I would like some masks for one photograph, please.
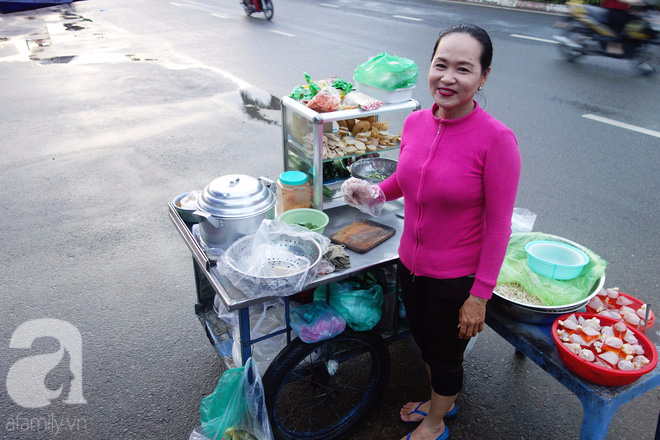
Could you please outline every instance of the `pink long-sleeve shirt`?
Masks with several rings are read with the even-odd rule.
[[[402,263],[416,275],[442,279],[454,278],[475,274],[475,281],[470,294],[490,300],[503,261],[511,232],[511,220],[519,179],[521,162],[515,135],[510,129],[487,113],[475,102],[475,109],[469,114],[459,119],[440,119],[434,116],[435,108],[413,112],[404,123],[399,159],[396,172],[380,185],[388,201],[404,196],[404,227],[398,252]]]

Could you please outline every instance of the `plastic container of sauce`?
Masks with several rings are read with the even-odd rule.
[[[310,208],[312,203],[312,197],[311,186],[308,181],[306,174],[300,171],[286,171],[281,174],[276,184],[276,214],[278,215],[288,210],[300,208]]]

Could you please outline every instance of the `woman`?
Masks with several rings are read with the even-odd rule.
[[[456,415],[457,409],[454,403],[463,383],[463,353],[470,339],[483,330],[487,300],[491,297],[503,260],[511,231],[511,220],[520,172],[520,157],[515,136],[511,130],[484,111],[473,99],[476,92],[482,89],[489,75],[492,56],[492,44],[487,33],[476,25],[462,24],[443,31],[437,41],[428,75],[429,88],[435,102],[431,109],[411,113],[404,124],[397,172],[377,187],[350,178],[343,187],[345,202],[368,212],[378,212],[382,202],[404,197],[404,226],[399,249],[400,261],[398,271],[401,282],[403,300],[413,336],[421,351],[431,383],[431,399],[424,402],[409,402],[399,411],[402,421],[411,423],[422,422],[405,440],[448,439],[449,431],[442,419]]]

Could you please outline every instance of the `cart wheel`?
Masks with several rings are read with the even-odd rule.
[[[384,391],[389,377],[390,367],[389,351],[384,341],[376,332],[354,332],[348,329],[344,333],[326,341],[308,344],[296,339],[283,349],[273,361],[263,377],[265,397],[272,429],[276,440],[329,439],[345,438],[347,433],[360,422],[377,403]]]
[[[273,4],[271,0],[263,0],[262,5],[263,3],[263,11],[267,20],[271,20],[273,16],[274,12]]]

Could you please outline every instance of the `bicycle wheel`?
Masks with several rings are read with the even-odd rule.
[[[263,3],[263,11],[267,20],[271,20],[273,16],[274,12],[273,4],[271,0],[263,0],[262,5]]]
[[[364,418],[377,403],[384,391],[389,377],[390,367],[389,351],[384,341],[376,332],[355,332],[348,330],[329,340],[308,344],[298,339],[291,342],[273,361],[263,378],[266,403],[274,435],[277,440],[330,439],[344,438],[349,431]]]

